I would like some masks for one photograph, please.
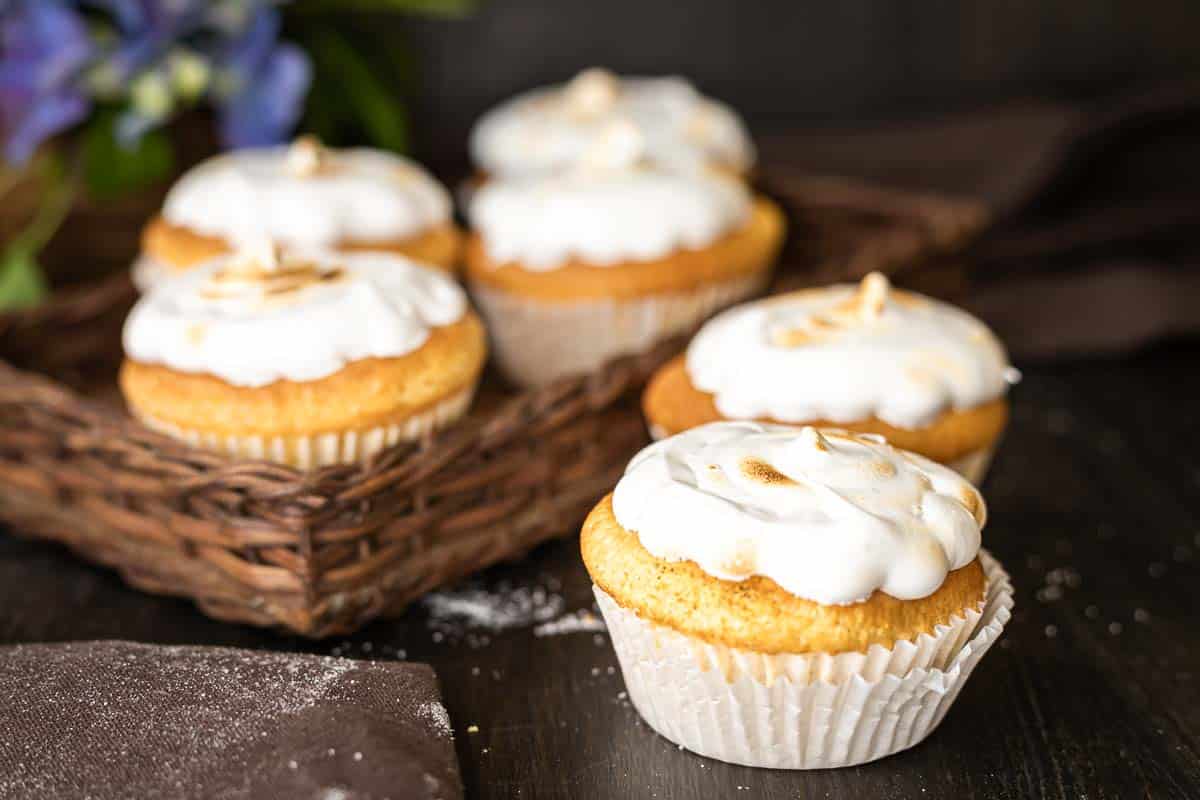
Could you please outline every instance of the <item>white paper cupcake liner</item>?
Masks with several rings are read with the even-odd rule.
[[[497,364],[514,383],[527,386],[542,385],[562,376],[594,370],[613,357],[638,352],[667,337],[687,331],[717,311],[758,294],[765,288],[770,274],[764,273],[700,287],[690,292],[647,296],[635,299],[568,302],[557,303],[534,300],[476,283],[470,288],[476,304],[487,321]]]
[[[594,590],[619,660],[630,699],[645,721],[663,737],[700,755],[742,765],[787,769],[809,769],[848,766],[879,759],[918,744],[936,728],[983,654],[996,641],[1012,613],[1012,588],[1008,575],[988,553],[980,552],[988,586],[981,608],[912,641],[900,642],[890,649],[875,645],[865,653],[770,655],[710,644],[641,618],[620,606],[598,587]]]
[[[304,469],[314,469],[335,464],[353,463],[364,460],[386,448],[403,441],[415,440],[430,432],[443,428],[463,417],[469,409],[475,390],[473,386],[448,397],[429,409],[391,424],[364,429],[306,435],[229,435],[181,427],[133,411],[134,415],[147,427],[198,447],[225,453],[238,458],[273,461]]]

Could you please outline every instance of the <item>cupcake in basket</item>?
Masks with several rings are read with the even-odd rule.
[[[144,294],[127,319],[123,336],[126,359],[120,371],[120,385],[131,413],[146,425],[192,444],[243,458],[265,459],[306,469],[362,460],[401,440],[411,440],[452,423],[467,412],[486,356],[486,334],[460,287],[446,274],[396,255],[370,252],[288,251],[266,244],[213,260]]]
[[[841,285],[794,292],[733,308],[708,322],[693,339],[684,355],[665,365],[648,384],[642,403],[652,435],[659,438],[719,419],[750,419],[791,424],[828,425],[884,436],[890,443],[952,467],[976,484],[982,480],[1007,419],[1006,387],[1018,378],[1001,343],[983,323],[951,305],[891,287],[886,277],[874,272],[857,285]]]
[[[691,83],[681,77],[619,77],[604,69],[586,69],[564,85],[547,87],[520,94],[483,115],[471,133],[469,148],[481,177],[514,178],[553,174],[572,167],[605,136],[610,123],[621,120],[633,125],[646,142],[647,157],[663,165],[703,162],[741,176],[751,171],[756,153],[741,118],[728,106],[700,94]]]
[[[955,472],[914,454],[892,448],[874,435],[746,422],[723,422],[706,425],[653,444],[636,456],[613,492],[592,511],[581,532],[582,554],[620,662],[630,698],[642,717],[665,738],[702,755],[745,765],[780,768],[844,767],[881,758],[917,744],[937,726],[973,669],[1011,616],[1012,590],[1004,570],[979,547],[986,511],[979,493]]]
[[[668,170],[645,158],[644,136],[631,124],[616,121],[576,165],[554,176],[487,181],[474,195],[469,214],[473,229],[466,246],[465,263],[471,291],[488,323],[500,367],[518,384],[539,385],[564,375],[592,370],[614,356],[640,351],[659,340],[692,328],[714,311],[759,292],[766,285],[784,234],[783,214],[768,199],[753,196],[741,180],[703,165]]]
[[[133,269],[135,283],[144,290],[165,276],[179,274],[200,263],[267,236],[287,247],[312,247],[346,251],[372,250],[396,253],[449,270],[457,267],[462,235],[451,220],[452,205],[447,191],[419,166],[396,155],[370,149],[326,150],[315,138],[306,135],[288,147],[237,150],[211,158],[185,174],[169,191],[162,210],[143,230],[141,254]]]

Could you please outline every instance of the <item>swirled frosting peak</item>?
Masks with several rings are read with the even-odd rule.
[[[845,604],[862,601],[878,590],[900,599],[924,598],[939,589],[949,572],[969,564],[978,554],[987,509],[977,490],[950,469],[886,444],[881,438],[838,431],[743,422],[721,422],[702,426],[650,445],[633,459],[612,495],[614,514],[621,526],[635,533],[648,552],[667,561],[692,561],[711,576],[736,582],[756,575],[768,577],[789,593],[824,604]]]
[[[626,120],[614,120],[606,126],[604,130],[582,155],[576,169],[584,173],[593,172],[628,170],[636,167],[645,157],[645,139],[635,125]]]
[[[567,83],[523,93],[484,114],[471,134],[470,148],[477,165],[494,177],[527,177],[572,167],[613,120],[623,120],[636,127],[645,139],[647,158],[661,164],[678,165],[715,164],[738,171],[748,170],[754,160],[754,149],[740,119],[728,106],[701,95],[690,82],[678,77],[647,78],[619,77],[607,70],[594,68],[583,71]]]
[[[468,308],[462,289],[442,273],[395,255],[375,252],[339,253],[318,250],[284,251],[266,241],[255,247],[211,262],[158,285],[140,299],[126,321],[123,338],[126,355],[137,362],[163,365],[182,372],[210,374],[237,386],[263,386],[279,380],[310,381],[330,375],[347,364],[361,359],[398,357],[422,347],[433,329],[459,321]]]
[[[689,345],[686,364],[691,384],[714,397],[714,403],[724,417],[734,419],[770,419],[794,424],[822,419],[842,424],[875,417],[896,427],[913,429],[928,424],[945,410],[970,408],[1003,396],[1012,373],[1004,347],[981,321],[950,305],[908,292],[893,290],[884,275],[871,274],[859,284],[804,290],[740,306],[722,313],[706,324]]]
[[[620,98],[620,82],[618,77],[610,71],[602,68],[591,68],[581,72],[565,85],[563,92],[563,104],[568,113],[584,119],[601,117],[611,112]]]
[[[414,236],[449,220],[451,205],[448,192],[417,164],[387,152],[365,149],[334,150],[323,147],[314,137],[302,137],[290,146],[232,151],[207,160],[184,175],[168,193],[162,213],[167,222],[206,236],[218,237],[233,243],[246,243],[268,236],[290,247],[334,247],[348,241],[367,242],[392,241]]]
[[[329,154],[317,137],[310,135],[298,137],[288,148],[284,158],[285,169],[291,174],[298,177],[310,177],[318,175],[323,171],[328,170],[331,165]]]
[[[212,271],[199,293],[207,299],[247,303],[286,303],[297,299],[303,290],[320,283],[331,283],[344,277],[344,268],[332,263],[320,264],[310,259],[292,254],[285,255],[282,248],[273,240],[263,239],[236,252],[218,268]]]

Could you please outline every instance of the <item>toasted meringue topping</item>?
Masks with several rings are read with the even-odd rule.
[[[798,423],[816,420],[850,423],[874,417],[895,426],[910,429],[925,426],[945,410],[971,408],[1004,395],[1011,375],[1004,348],[982,322],[949,305],[891,288],[885,276],[872,274],[855,287],[844,285],[797,292],[738,307],[711,319],[694,338],[687,351],[687,371],[693,386],[714,396],[714,403],[724,417],[732,419],[769,419]]]
[[[281,247],[271,240],[266,239],[235,253],[224,265],[212,272],[207,282],[200,290],[201,295],[210,299],[258,299],[264,301],[280,302],[309,287],[339,280],[345,271],[340,266],[331,264],[320,265],[310,259],[284,254]]]
[[[607,124],[602,132],[581,158],[577,168],[584,173],[631,169],[643,159],[645,154],[645,145],[644,138],[635,125],[627,119],[617,119]]]
[[[853,296],[832,306],[825,312],[812,315],[801,320],[798,327],[777,327],[771,334],[773,341],[781,347],[797,347],[809,344],[823,337],[856,325],[868,325],[878,320],[891,293],[891,284],[885,276],[877,272],[872,272],[864,278]]]
[[[551,177],[490,180],[475,193],[468,213],[490,256],[497,263],[515,263],[531,272],[550,271],[576,259],[595,266],[659,259],[681,249],[702,249],[744,224],[751,211],[751,198],[744,183],[709,170],[673,171],[638,161],[627,165],[621,163],[635,158],[636,130],[623,125],[612,128],[613,144],[603,152],[608,161],[603,167],[575,168]]]
[[[173,225],[239,245],[269,237],[288,247],[339,247],[348,242],[385,242],[417,235],[450,219],[451,205],[449,195],[427,172],[409,160],[380,151],[362,149],[329,151],[311,137],[302,137],[289,147],[237,150],[211,158],[184,175],[169,191],[162,214]]]
[[[787,486],[796,485],[795,481],[782,473],[769,464],[753,457],[745,457],[740,463],[740,467],[743,474],[748,479],[768,486],[775,485]],[[721,469],[714,465],[714,469]]]
[[[441,273],[398,256],[377,252],[284,251],[261,244],[252,250],[219,259],[153,288],[137,303],[127,320],[123,338],[126,354],[136,361],[165,365],[179,371],[210,374],[237,386],[263,386],[278,380],[308,381],[328,376],[352,361],[399,356],[421,347],[433,328],[455,323],[468,308],[463,290]]]
[[[618,523],[634,533],[653,556],[671,561],[691,560],[714,577],[737,582],[754,575],[766,576],[795,595],[828,605],[862,601],[878,589],[903,600],[924,597],[939,589],[949,571],[963,567],[976,557],[987,510],[978,492],[953,471],[914,454],[896,450],[878,438],[839,431],[741,422],[707,424],[651,445],[634,458],[613,493],[613,510]]]
[[[740,119],[728,106],[704,97],[682,78],[622,78],[600,68],[583,71],[567,84],[534,90],[514,98],[485,114],[471,133],[471,153],[479,167],[493,177],[526,177],[550,174],[574,167],[612,120],[627,119],[643,136],[648,161],[672,166],[714,164],[740,174],[754,162],[754,148]]]
[[[620,92],[620,82],[616,75],[606,69],[592,68],[579,73],[564,88],[564,106],[569,113],[582,118],[596,118],[608,113],[616,103]]]
[[[327,170],[330,165],[330,160],[327,152],[317,137],[312,135],[305,135],[296,139],[287,150],[285,158],[285,168],[292,175],[298,177],[311,177]]]

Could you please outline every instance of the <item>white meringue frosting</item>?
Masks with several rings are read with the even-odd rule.
[[[1014,374],[1002,344],[982,322],[954,306],[912,293],[892,291],[884,276],[872,273],[859,286],[843,285],[801,291],[739,306],[712,318],[693,339],[687,350],[686,369],[693,386],[712,395],[719,413],[730,419],[767,418],[791,424],[819,420],[847,423],[874,417],[896,427],[914,429],[930,423],[944,410],[971,408],[1002,396]]]
[[[407,159],[382,151],[366,149],[328,150],[308,136],[287,147],[238,150],[211,158],[186,173],[169,191],[161,214],[170,224],[242,245],[267,236],[289,246],[334,246],[343,241],[392,241],[415,236],[450,219],[451,201],[447,191],[419,166]]]
[[[751,211],[751,198],[745,185],[738,179],[703,166],[678,170],[662,168],[645,159],[645,140],[634,125],[619,121],[610,123],[570,168],[550,176],[488,180],[473,196],[468,214],[490,257],[498,263],[514,262],[531,271],[550,271],[575,258],[596,266],[661,258],[678,250],[703,248],[745,223]]]
[[[259,387],[279,380],[312,381],[331,375],[352,361],[397,357],[421,348],[433,328],[453,324],[467,312],[466,296],[459,286],[441,272],[396,255],[375,252],[339,253],[317,250],[282,253],[269,244],[211,261],[181,276],[162,281],[140,299],[126,320],[122,337],[126,356],[138,362],[163,365],[180,372],[210,374],[236,386]]]
[[[619,77],[604,69],[588,69],[566,84],[538,89],[517,96],[486,113],[471,132],[470,151],[477,165],[492,176],[522,177],[553,172],[570,166],[603,135],[604,127],[615,120],[625,120],[634,125],[646,141],[650,159],[668,165],[712,163],[743,172],[754,163],[754,149],[742,121],[728,106],[701,95],[687,80],[677,77],[645,78]]]
[[[755,575],[766,576],[794,595],[823,604],[847,604],[865,600],[877,589],[899,599],[916,599],[935,593],[950,571],[968,565],[978,553],[987,510],[977,490],[953,471],[919,456],[892,448],[879,437],[835,431],[745,422],[720,422],[704,425],[650,445],[634,458],[613,493],[613,511],[618,524],[637,535],[648,553],[668,561],[692,561],[711,576],[736,582]]]

